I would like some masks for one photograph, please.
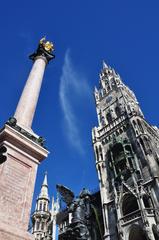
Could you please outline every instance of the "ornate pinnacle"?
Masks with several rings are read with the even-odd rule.
[[[106,64],[104,60],[103,61],[103,69],[108,68],[109,68],[107,64]]]

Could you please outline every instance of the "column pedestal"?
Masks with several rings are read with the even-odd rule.
[[[48,151],[44,148],[34,141],[30,139],[10,126],[6,124],[0,132],[0,147],[4,145],[7,149],[7,159],[4,163],[0,165],[0,240],[29,240],[33,239],[32,235],[27,232],[30,215],[30,211],[31,207],[35,181],[38,164],[48,155]]]

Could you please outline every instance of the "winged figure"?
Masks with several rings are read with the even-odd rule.
[[[73,192],[68,188],[62,185],[57,184],[56,187],[57,191],[59,192],[62,198],[62,199],[68,206],[73,202],[74,198],[75,197]]]

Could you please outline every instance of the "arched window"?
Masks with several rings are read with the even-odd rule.
[[[39,230],[40,223],[41,222],[37,221],[36,228],[36,230]]]
[[[99,95],[99,99],[102,99],[102,92],[100,90]]]
[[[44,222],[42,222],[41,225],[41,230],[44,230]]]
[[[112,121],[112,117],[110,112],[109,111],[106,115],[106,116],[108,123],[111,123]]]
[[[123,132],[122,128],[119,129],[120,134],[124,133]]]
[[[145,208],[150,208],[151,207],[150,202],[150,201],[149,197],[145,194],[143,197],[143,201],[145,206]]]
[[[43,211],[47,211],[46,207],[46,203],[44,203],[43,207]]]
[[[130,193],[126,193],[123,198],[122,207],[123,216],[127,215],[138,210],[139,209],[136,197],[132,194]]]
[[[103,161],[103,155],[101,146],[99,146],[99,151],[101,160]]]
[[[137,125],[135,120],[132,121],[134,127],[135,129]]]
[[[105,123],[105,119],[104,116],[101,116],[101,117],[100,121],[102,126],[103,126],[107,123]]]
[[[100,181],[101,179],[101,169],[100,165],[98,165],[98,169],[99,175]]]
[[[137,119],[138,127],[139,125],[139,129],[143,134],[144,132],[144,130],[142,125],[139,119]]]
[[[146,148],[142,138],[140,138],[140,143],[142,147],[145,154],[147,154]]]
[[[143,138],[147,152],[147,153],[151,153],[152,152],[150,140],[146,137],[144,135],[144,138]]]
[[[103,89],[103,95],[104,97],[106,93],[106,89]]]
[[[108,93],[111,89],[109,85],[107,87],[107,91]]]
[[[42,208],[42,202],[40,202],[39,209],[41,212]]]
[[[99,155],[97,146],[95,148],[96,156],[97,162],[99,159]]]
[[[117,106],[115,109],[116,116],[119,117],[120,117],[121,113],[120,108]]]

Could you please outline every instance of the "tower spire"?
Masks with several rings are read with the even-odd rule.
[[[109,68],[105,61],[103,59],[103,69],[108,68]]]
[[[52,224],[51,213],[49,209],[49,205],[50,199],[48,193],[47,173],[48,172],[45,172],[45,174],[43,182],[39,196],[38,196],[35,210],[32,216],[33,229],[32,233],[35,237],[35,239],[45,239],[52,240]]]
[[[52,53],[53,49],[54,51],[53,45],[51,42],[47,41],[46,42],[44,37],[40,41],[36,52],[31,55],[30,54],[30,59],[34,61],[34,63],[26,83],[21,96],[14,115],[17,121],[17,124],[21,126],[23,128],[29,131],[30,130],[31,132],[31,128],[36,108],[39,96],[43,78],[45,68],[48,62],[55,57]]]
[[[48,199],[49,201],[48,189],[47,176],[47,172],[45,172],[45,174],[43,182],[39,196],[39,198],[41,198]]]
[[[47,177],[47,171],[46,171],[44,176],[44,180],[42,186],[47,186],[48,188]]]

